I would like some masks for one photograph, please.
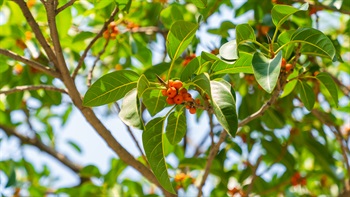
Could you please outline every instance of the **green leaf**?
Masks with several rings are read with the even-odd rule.
[[[167,51],[171,59],[175,59],[179,57],[181,54],[187,47],[190,43],[195,34],[198,27],[198,25],[190,22],[182,21],[178,21],[174,22],[168,34],[166,43]]]
[[[294,89],[297,83],[297,80],[292,80],[288,82],[285,86],[283,90],[283,92],[281,96],[279,97],[282,98],[290,94]],[[298,71],[296,70],[294,70],[293,73],[288,76],[288,80],[289,80],[298,76]]]
[[[223,80],[219,80],[221,81],[210,81],[211,92],[212,98],[211,100],[214,111],[215,114],[219,122],[226,131],[233,137],[234,137],[237,131],[238,127],[238,121],[235,102],[235,93],[230,84]]]
[[[160,16],[160,18],[166,28],[170,29],[171,25],[176,21],[184,20],[183,18],[183,14],[179,8],[178,5],[174,4],[173,4],[161,11]]]
[[[219,52],[220,57],[225,60],[232,61],[238,59],[238,52],[237,47],[236,40],[232,40],[232,41],[226,43],[220,47]]]
[[[16,177],[16,172],[14,167],[13,167],[10,174],[8,178],[7,184],[5,185],[5,189],[6,188],[16,185],[17,182]]]
[[[87,165],[89,166],[85,166],[80,172],[80,175],[83,177],[95,177],[99,178],[101,175],[100,171],[96,166],[92,165]]]
[[[305,82],[301,81],[298,81],[297,88],[298,86],[298,90],[300,97],[301,101],[303,102],[306,108],[310,111],[311,111],[314,105],[315,101],[315,95],[312,88]]]
[[[60,38],[63,39],[68,36],[68,31],[70,28],[72,24],[72,17],[71,8],[66,8],[66,9],[59,13],[56,17],[57,28]]]
[[[253,28],[248,24],[239,24],[241,25],[237,25],[236,30],[236,37],[237,45],[240,45],[243,41],[248,40],[255,41],[256,39],[256,37]]]
[[[286,5],[275,5],[272,10],[271,13],[273,22],[276,27],[280,27],[290,16],[299,11],[304,11],[308,9],[308,4],[303,4],[300,9],[298,9],[294,7]]]
[[[311,28],[298,28],[293,34],[291,38],[291,41],[295,42],[299,42],[303,44],[302,48],[301,49],[301,53],[325,57],[332,59],[334,58],[336,50],[331,40],[319,30]]]
[[[163,134],[162,136],[164,121],[164,117],[159,117],[154,119],[153,119],[146,124],[145,129],[142,135],[142,139],[145,152],[147,158],[151,168],[153,172],[157,179],[164,189],[172,193],[176,193],[175,192],[170,181],[165,160],[164,156],[163,143]]]
[[[78,146],[80,145],[76,145],[78,144],[74,142],[75,141],[69,140],[66,142],[75,149],[78,153],[82,153],[82,149]]]
[[[137,92],[136,88],[126,94],[123,100],[123,101],[119,115],[120,118],[126,125],[143,130],[143,124],[141,118],[140,106],[138,97],[137,96]]]
[[[201,9],[203,9],[207,7],[207,0],[189,0],[189,2],[193,3],[197,7]]]
[[[200,92],[201,94],[208,93],[206,94],[211,95],[210,83],[210,79],[208,74],[206,73],[201,73],[201,74],[196,76],[193,80],[193,85],[194,85],[202,92]]]
[[[200,57],[195,57],[197,58],[192,59],[188,64],[183,71],[181,75],[180,80],[184,82],[190,80],[193,75],[197,71],[200,66]]]
[[[186,118],[184,114],[184,112],[181,108],[181,110],[172,112],[169,116],[168,119],[168,121],[166,129],[166,135],[169,141],[172,145],[175,145],[181,141],[181,140],[184,136],[187,130],[187,127]]]
[[[113,4],[113,1],[109,1],[102,0],[98,1],[98,2],[94,7],[95,10],[101,9],[106,7],[110,5],[112,2]]]
[[[226,63],[220,60],[215,62],[211,68],[212,71],[211,76],[213,75],[222,74],[229,74],[240,73],[240,72],[252,74],[253,73],[252,64],[252,59],[253,55],[244,52],[240,52],[240,56],[239,57],[235,63],[231,64]]]
[[[326,88],[330,94],[336,106],[337,108],[338,106],[338,90],[336,85],[334,81],[330,75],[331,74],[324,72],[320,72],[316,77]]]
[[[107,74],[103,76],[94,83],[91,86],[86,93],[84,97],[83,104],[88,107],[104,105],[109,103],[114,102],[124,97],[126,93],[127,93],[132,89],[136,87],[138,78],[139,78],[138,74],[130,70],[120,70],[122,71],[117,71]]]
[[[252,60],[254,75],[257,81],[264,90],[269,93],[272,93],[277,83],[280,72],[280,68],[282,57],[282,52],[279,52],[273,59],[269,59],[267,58],[263,55],[259,53],[255,53]]]

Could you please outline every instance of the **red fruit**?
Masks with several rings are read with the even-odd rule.
[[[306,178],[302,178],[300,182],[301,187],[302,186],[305,186],[306,184]]]
[[[181,104],[183,101],[183,96],[181,95],[176,95],[173,99],[176,105],[177,104]]]
[[[287,63],[285,59],[283,58],[282,57],[281,67],[284,68],[285,67]]]
[[[193,101],[193,99],[191,95],[192,94],[187,93],[183,95],[183,99],[186,101]]]
[[[201,104],[201,102],[199,98],[197,98],[196,100],[195,98],[195,103],[199,105]]]
[[[187,89],[183,88],[179,91],[179,94],[183,95],[187,93],[188,93]]]
[[[169,98],[169,96],[166,100],[166,102],[170,105],[176,104],[175,103],[174,101],[173,98]]]
[[[183,85],[183,83],[181,81],[177,80],[173,82],[172,85],[174,87],[177,89],[180,89]]]
[[[289,70],[290,72],[291,70],[293,66],[293,65],[288,63],[287,65],[286,63],[285,70],[288,74]]]
[[[189,110],[189,111],[191,114],[195,114],[196,112],[196,108],[195,107],[191,107]]]
[[[108,30],[107,30],[103,32],[103,36],[106,40],[107,39],[110,37],[110,34]]]
[[[168,87],[173,87],[173,80],[168,80]]]
[[[168,90],[164,89],[162,90],[161,91],[161,92],[163,96],[167,96],[167,91]]]
[[[116,24],[117,25],[115,21],[112,21],[109,25],[110,28],[113,29],[114,29],[115,26],[116,28]]]
[[[176,96],[177,92],[177,91],[174,87],[170,87],[169,89],[168,87],[167,94],[169,98],[174,98]]]

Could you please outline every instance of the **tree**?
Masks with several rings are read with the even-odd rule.
[[[181,195],[216,196],[245,196],[252,194],[263,196],[275,196],[279,194],[316,196],[320,194],[346,196],[350,191],[349,143],[350,129],[349,110],[350,104],[349,67],[350,1],[327,2],[312,2],[281,0],[248,0],[235,5],[230,1],[173,1],[155,0],[151,1],[41,0],[1,0],[0,5],[1,24],[0,39],[0,115],[1,145],[14,138],[20,141],[20,150],[34,146],[64,165],[80,178],[80,184],[67,188],[52,188],[52,183],[42,180],[50,177],[51,168],[37,169],[23,157],[6,157],[1,160],[1,171],[5,181],[2,187],[17,195],[41,196],[52,193],[79,196],[152,196],[156,194],[168,196]],[[102,174],[97,166],[83,166],[59,152],[54,139],[60,134],[50,125],[53,118],[60,120],[63,129],[73,109],[79,111],[115,154],[108,172]],[[113,113],[115,108],[132,137],[134,132],[142,132],[142,143],[133,137],[141,156],[136,157],[120,144],[120,137],[112,135],[99,115],[108,116]],[[203,117],[208,117],[208,132],[197,146],[191,146],[188,125]],[[240,18],[242,22],[224,21],[219,24],[209,24],[210,18],[219,15],[223,7],[235,10],[232,19]],[[118,179],[119,175],[127,168],[132,168],[147,180]],[[220,43],[207,47],[206,33],[216,35]],[[13,116],[17,113],[24,113],[27,119],[18,120]],[[154,50],[163,46],[162,57]],[[199,33],[201,27],[210,27],[205,33]],[[71,142],[72,148],[81,149],[75,143]],[[99,110],[94,110],[96,106],[104,106]],[[170,157],[177,161],[171,162]]]

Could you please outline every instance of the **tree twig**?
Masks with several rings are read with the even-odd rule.
[[[0,47],[0,54],[4,55],[13,59],[24,63],[30,66],[47,74],[56,78],[60,78],[62,76],[58,72],[35,61],[33,61],[17,54],[11,51],[5,49],[1,49]]]
[[[198,195],[196,196],[201,197],[202,195],[202,190],[210,171],[211,166],[214,159],[219,150],[220,146],[224,141],[227,135],[227,133],[226,131],[222,131],[219,138],[219,141],[213,146],[212,147],[208,156],[206,165],[205,167],[203,176],[199,186],[198,187]]]
[[[26,85],[24,86],[18,86],[14,88],[7,90],[0,90],[0,94],[4,94],[6,95],[14,93],[23,91],[42,90],[54,91],[64,93],[64,94],[68,94],[68,92],[64,89],[63,89],[48,85]]]
[[[65,4],[57,9],[56,10],[56,16],[58,14],[65,9],[70,6],[74,4],[76,0],[71,0]]]
[[[101,55],[105,52],[107,46],[108,46],[110,40],[108,37],[103,48],[98,54],[96,58],[93,63],[93,65],[88,74],[87,79],[87,86],[90,87],[91,85],[91,83],[93,75],[94,68],[96,67],[97,63],[100,59]]]
[[[84,51],[78,62],[78,64],[74,71],[73,72],[72,76],[73,80],[74,80],[83,64],[84,61],[86,57],[88,52],[95,43],[103,34],[103,33],[107,28],[109,23],[111,23],[114,19],[115,15],[119,12],[119,10],[118,6],[116,6],[108,20],[105,22],[102,28],[99,32],[91,41],[87,47]]]
[[[29,25],[30,25],[36,37],[40,44],[41,45],[51,61],[56,65],[58,63],[55,55],[51,47],[43,35],[38,24],[35,20],[29,9],[26,4],[27,3],[22,0],[14,0],[14,2],[18,4]]]
[[[10,136],[14,136],[18,138],[21,142],[23,144],[30,144],[47,153],[56,159],[61,163],[76,173],[79,173],[82,168],[81,166],[73,162],[66,157],[66,156],[52,148],[46,145],[40,140],[36,137],[32,138],[25,136],[21,134],[14,129],[3,125],[0,125],[0,129],[4,130],[7,135]]]
[[[253,172],[251,183],[249,185],[247,190],[247,194],[248,196],[251,192],[253,188],[255,180],[256,180],[257,176],[257,170],[263,158],[263,156],[260,156],[257,160],[256,164],[254,165],[252,170]]]

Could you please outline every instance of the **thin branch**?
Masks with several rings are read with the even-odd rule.
[[[220,135],[219,140],[211,149],[208,157],[207,162],[205,167],[203,176],[200,184],[198,187],[198,195],[196,196],[201,197],[202,195],[202,190],[210,171],[211,166],[214,159],[219,150],[220,146],[224,141],[227,135],[227,132],[224,130],[223,130]]]
[[[36,37],[40,44],[41,45],[51,61],[56,65],[58,63],[55,55],[51,47],[43,35],[38,24],[35,20],[29,9],[26,4],[27,3],[22,0],[14,0],[14,2],[18,4],[29,25],[30,25]]]
[[[253,172],[253,174],[251,182],[248,187],[247,191],[247,195],[249,195],[251,192],[253,188],[254,184],[255,181],[258,176],[257,174],[257,170],[263,158],[261,155],[257,160],[256,164],[254,165],[252,170]]]
[[[63,89],[48,85],[26,85],[24,86],[18,86],[14,88],[7,90],[0,90],[0,94],[4,94],[6,95],[14,93],[23,91],[42,90],[54,91],[64,93],[64,94],[68,94],[68,92],[64,89]]]
[[[307,0],[294,0],[294,2],[307,3],[316,8],[317,9],[321,8],[324,9],[333,11],[341,13],[350,15],[350,11],[348,10],[342,9],[338,9],[335,7],[328,6],[321,3],[317,3],[319,2],[317,1],[316,0],[317,4],[313,1]]]
[[[70,0],[70,1],[66,3],[66,4],[62,6],[57,9],[56,10],[56,15],[57,15],[62,11],[68,7],[74,4],[76,0]]]
[[[19,133],[14,129],[3,125],[0,125],[0,129],[4,130],[7,135],[10,136],[14,136],[18,138],[21,142],[23,144],[27,144],[32,145],[43,151],[47,153],[76,173],[79,173],[82,168],[81,166],[75,163],[70,160],[64,155],[56,150],[46,145],[40,140],[36,137],[32,138],[25,136]]]
[[[92,40],[87,47],[80,58],[77,66],[73,72],[72,76],[73,80],[74,80],[83,64],[84,61],[86,57],[88,52],[95,43],[103,34],[103,33],[107,28],[110,22],[111,23],[114,19],[115,15],[119,12],[119,8],[120,7],[116,6],[108,20],[105,22],[102,28],[99,32]]]
[[[24,63],[30,66],[47,74],[56,78],[61,78],[61,77],[60,73],[35,61],[33,61],[17,54],[11,51],[5,49],[1,49],[0,47],[0,54],[4,55],[13,59]]]
[[[93,75],[93,71],[96,66],[98,61],[99,61],[101,56],[105,51],[107,46],[108,46],[110,40],[108,37],[103,48],[98,54],[96,58],[93,63],[93,65],[88,74],[87,79],[87,86],[90,87],[91,85],[91,83]]]

